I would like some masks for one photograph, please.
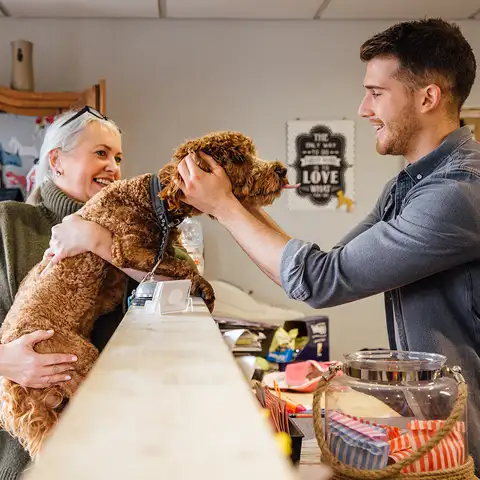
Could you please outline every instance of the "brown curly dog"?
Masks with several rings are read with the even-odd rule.
[[[79,213],[84,219],[96,222],[109,230],[113,238],[112,255],[114,265],[121,268],[132,268],[148,272],[154,267],[161,254],[162,261],[154,273],[174,278],[192,280],[192,294],[202,297],[212,312],[215,294],[209,283],[199,275],[189,263],[174,257],[174,246],[180,236],[175,226],[186,217],[202,213],[183,202],[176,182],[180,180],[176,166],[186,155],[201,150],[211,155],[225,170],[231,181],[234,195],[241,201],[267,206],[273,202],[287,183],[285,166],[278,162],[264,162],[256,158],[256,150],[251,140],[240,133],[221,132],[188,141],[175,151],[172,161],[161,169],[157,175],[147,174],[112,183],[87,202]],[[22,283],[0,331],[2,344],[37,330],[55,330],[55,336],[34,346],[39,353],[71,353],[77,356],[76,368],[70,381],[43,389],[26,388],[6,379],[2,380],[3,395],[0,410],[0,420],[2,427],[19,440],[32,457],[38,453],[46,436],[54,425],[67,399],[71,397],[92,367],[98,356],[98,350],[88,341],[96,318],[113,310],[121,303],[126,283],[125,274],[91,252],[62,260],[44,277],[39,276],[44,267],[41,263],[32,269]],[[199,162],[201,168],[207,170],[206,166]]]

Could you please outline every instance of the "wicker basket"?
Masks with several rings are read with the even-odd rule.
[[[341,462],[331,452],[325,439],[321,409],[321,398],[330,382],[334,377],[336,373],[335,367],[320,380],[314,393],[313,408],[313,417],[315,432],[318,444],[322,453],[322,462],[330,466],[334,473],[333,480],[392,479],[420,479],[443,480],[476,480],[473,458],[469,456],[465,464],[451,469],[431,472],[413,473],[403,473],[402,470],[416,462],[438,445],[453,429],[458,419],[464,412],[468,396],[468,388],[464,382],[459,383],[458,390],[458,395],[451,413],[443,425],[432,438],[419,449],[412,452],[409,456],[394,464],[378,470],[365,470],[352,467]]]

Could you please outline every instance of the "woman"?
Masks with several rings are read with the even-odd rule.
[[[86,201],[112,181],[119,179],[121,175],[120,165],[122,158],[121,133],[117,125],[92,109],[86,108],[75,112],[68,112],[57,117],[47,131],[41,148],[36,180],[39,185],[27,203],[0,202],[0,322],[2,322],[12,304],[20,283],[32,267],[40,261],[48,247],[52,228],[66,217],[78,211]],[[4,345],[0,345],[0,375],[27,387],[38,388],[69,380],[69,371],[74,369],[76,358],[68,354],[39,354],[34,351],[35,344],[52,336],[54,332],[37,331]],[[30,460],[28,455],[16,440],[5,432],[0,431],[0,480],[11,480],[20,475]],[[112,333],[123,313],[120,308],[105,322],[99,322],[94,337],[100,340],[95,344],[101,347]]]
[[[116,124],[92,109],[85,108],[77,112],[68,112],[58,117],[47,130],[40,153],[37,175],[38,186],[28,203],[0,202],[0,322],[2,322],[12,304],[20,283],[32,267],[40,261],[49,244],[52,227],[61,222],[65,216],[75,213],[90,198],[112,181],[120,178],[121,172],[120,165],[122,158],[121,133]],[[0,345],[0,375],[27,387],[38,388],[69,380],[69,372],[75,368],[76,358],[68,354],[37,354],[33,348],[35,344],[52,336],[54,332],[36,331],[7,344]],[[6,432],[0,431],[0,480],[11,480],[20,475],[30,460],[28,455],[17,441]],[[121,311],[111,315],[110,321],[97,323],[103,329],[96,332],[96,337],[102,339],[111,335]]]

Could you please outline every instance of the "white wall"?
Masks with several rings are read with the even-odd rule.
[[[294,119],[356,119],[357,108],[363,94],[362,84],[364,67],[358,58],[359,45],[372,34],[389,26],[387,22],[249,22],[125,21],[23,20],[1,19],[0,24],[0,85],[8,85],[10,78],[10,40],[25,38],[35,42],[34,53],[36,90],[80,90],[102,78],[107,78],[107,110],[124,129],[125,172],[127,176],[155,170],[168,161],[174,148],[186,138],[200,135],[216,129],[239,129],[253,138],[263,159],[285,159],[286,146],[285,127],[287,121]],[[400,169],[400,159],[379,157],[375,152],[372,132],[366,121],[358,118],[356,126],[356,163],[355,176],[356,208],[353,214],[334,212],[288,212],[286,196],[269,209],[273,218],[293,236],[317,242],[327,250],[369,211],[385,182]],[[219,225],[206,219],[204,223],[206,238],[206,277],[227,280],[253,292],[256,298],[279,305],[288,305],[309,313],[315,312],[305,306],[288,300],[282,290],[263,276]],[[341,353],[364,347],[387,346],[382,295],[321,312],[330,315],[333,358],[340,358]],[[461,26],[475,49],[480,45],[480,34],[477,23],[464,22]],[[469,104],[480,104],[480,90],[477,84],[470,98]]]

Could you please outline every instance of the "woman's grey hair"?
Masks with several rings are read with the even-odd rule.
[[[120,130],[116,123],[109,119],[108,120],[99,118],[87,112],[84,113],[74,120],[65,125],[63,125],[68,119],[73,117],[80,110],[69,110],[57,116],[51,125],[47,128],[41,148],[38,162],[35,174],[35,184],[38,188],[43,182],[51,177],[50,156],[50,152],[56,149],[59,149],[64,152],[70,152],[75,148],[78,142],[79,138],[86,126],[92,122],[99,122],[116,131],[120,134]]]

